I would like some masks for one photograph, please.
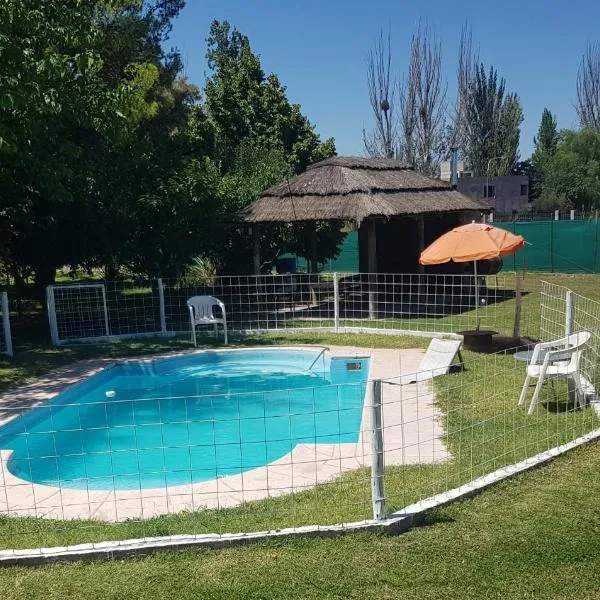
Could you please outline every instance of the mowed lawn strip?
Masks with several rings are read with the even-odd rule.
[[[191,550],[161,553],[145,558],[0,570],[0,584],[5,600],[36,598],[53,599],[189,598],[226,599],[324,598],[389,599],[393,598],[430,599],[530,598],[543,599],[592,599],[600,597],[600,517],[595,499],[600,496],[600,446],[591,444],[569,454],[540,469],[501,484],[476,498],[430,512],[426,524],[398,537],[354,533],[333,539],[309,539],[258,544],[248,547],[216,551]]]

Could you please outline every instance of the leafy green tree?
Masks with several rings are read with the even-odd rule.
[[[515,168],[519,160],[519,154],[518,150],[520,138],[520,126],[523,120],[523,111],[517,94],[508,94],[505,98],[501,108],[499,124],[495,148],[496,156],[500,157],[496,163],[496,173],[504,175],[510,174]]]
[[[534,143],[535,147],[534,156],[537,154],[547,154],[551,155],[555,152],[559,142],[559,136],[556,118],[547,108],[544,108],[537,136],[534,137]]]
[[[322,142],[308,119],[302,113],[299,105],[289,103],[283,86],[275,74],[265,75],[258,56],[252,52],[248,38],[226,22],[213,21],[207,41],[208,47],[207,58],[212,74],[205,87],[207,116],[214,129],[215,160],[219,164],[223,175],[221,194],[223,202],[232,209],[238,210],[257,198],[262,191],[292,175],[304,171],[308,165],[336,154],[333,139]],[[272,225],[261,227],[261,254],[265,262],[273,260],[280,251],[291,251],[306,256],[307,249],[305,228],[300,226]],[[250,272],[252,252],[247,232],[240,233],[240,224],[232,225],[229,232],[229,242],[223,246],[223,268],[228,272]],[[343,237],[339,230],[339,225],[322,223],[318,225],[317,247],[326,254],[321,259],[334,256]]]
[[[252,52],[248,38],[226,22],[213,21],[207,41],[207,60],[212,73],[205,88],[207,114],[215,129],[216,158],[219,162],[223,173],[228,173],[233,168],[239,146],[243,141],[251,140],[254,145],[282,151],[294,173],[302,172],[311,163],[335,154],[335,148],[332,138],[322,143],[309,120],[302,113],[299,105],[289,103],[283,86],[275,74],[265,75],[258,56]]]
[[[557,122],[555,116],[546,108],[544,108],[537,136],[534,137],[535,148],[531,159],[530,194],[532,199],[536,200],[539,196],[543,188],[544,173],[548,170],[546,163],[549,161],[556,151],[560,138],[557,127]]]
[[[221,230],[221,239],[218,243],[218,252],[215,257],[224,272],[240,274],[252,272],[252,241],[245,226],[235,221],[234,217],[236,212],[256,199],[262,191],[280,182],[293,175],[288,161],[283,151],[264,149],[247,141],[241,143],[231,173],[223,177],[220,184],[220,197],[226,211],[231,217]],[[309,259],[310,251],[310,229],[313,224],[260,224],[260,233],[261,257],[264,265],[271,264],[280,253],[292,252]],[[344,236],[340,231],[341,223],[322,222],[317,225],[317,242],[318,260],[322,262],[337,255]]]
[[[7,0],[0,5],[0,264],[19,280],[33,273],[40,286],[52,282],[58,266],[104,267],[111,278],[122,268],[143,275],[179,275],[195,255],[227,262],[237,247],[235,212],[269,186],[336,151],[332,140],[322,143],[299,106],[290,104],[276,75],[265,76],[245,37],[226,25],[213,24],[208,60],[213,70],[204,104],[199,89],[181,77],[182,65],[179,54],[162,50],[172,21],[184,4],[183,0]],[[294,237],[289,226],[278,229],[264,245],[275,250]]]
[[[3,253],[8,262],[31,268],[41,282],[52,280],[56,266],[67,259],[81,260],[86,249],[85,236],[81,235],[87,212],[79,202],[74,183],[78,176],[77,167],[84,139],[94,136],[109,136],[118,130],[119,112],[126,104],[127,91],[124,86],[108,90],[103,86],[99,74],[104,66],[97,50],[101,35],[93,3],[48,1],[43,3],[9,0],[0,5],[0,172],[0,198],[3,228]]]
[[[489,172],[496,175],[508,175],[516,166],[519,158],[518,149],[523,112],[518,96],[514,94],[505,94],[505,78],[499,78],[497,71],[492,67],[487,74],[484,65],[480,64],[474,68],[463,94],[463,104],[461,122],[465,158],[470,168],[478,175],[488,175],[488,167],[494,166]]]
[[[185,146],[198,147],[198,140],[185,140],[189,106],[198,99],[198,90],[177,77],[182,65],[177,54],[164,54],[161,44],[169,30],[171,20],[183,5],[183,0],[128,1],[45,1],[9,0],[0,6],[0,199],[3,216],[3,262],[34,272],[40,285],[53,281],[57,265],[114,265],[141,252],[131,247],[140,239],[137,202],[163,178],[168,181],[176,170],[185,166]]]
[[[541,192],[535,205],[544,208],[583,208],[588,209],[600,207],[600,134],[590,130],[564,131],[560,134],[559,142],[554,153],[546,158],[542,164]]]

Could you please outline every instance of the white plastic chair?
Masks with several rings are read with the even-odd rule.
[[[462,359],[460,352],[461,340],[444,340],[437,338],[433,337],[416,373],[402,375],[400,379],[400,385],[405,385],[428,380],[440,375],[448,374],[455,358],[457,354],[462,365]]]
[[[537,404],[544,380],[564,377],[574,382],[576,394],[576,403],[582,408],[584,400],[584,392],[579,373],[581,358],[585,347],[591,336],[590,332],[582,331],[554,341],[539,343],[534,347],[532,358],[527,368],[527,373],[520,397],[518,405],[523,407],[531,378],[538,379],[532,399],[527,414],[531,416]]]
[[[215,337],[218,335],[218,323],[222,324],[224,332],[224,343],[228,344],[228,338],[225,306],[221,300],[211,296],[195,296],[187,299],[187,304],[190,316],[191,331],[191,335],[194,346],[197,346],[196,333],[196,327],[199,325],[214,325]],[[215,306],[221,307],[222,317],[215,316],[214,311]]]

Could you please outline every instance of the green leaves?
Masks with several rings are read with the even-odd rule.
[[[131,272],[147,275],[179,275],[193,256],[223,257],[223,265],[247,270],[248,265],[235,262],[251,255],[242,249],[250,242],[235,220],[235,213],[265,189],[316,161],[336,153],[332,139],[323,144],[299,106],[290,104],[276,74],[266,76],[246,37],[226,23],[212,24],[207,58],[212,72],[202,104],[199,89],[180,76],[183,64],[177,52],[164,53],[162,43],[184,0],[77,0],[66,3],[61,0],[7,0],[0,4],[0,157],[0,264],[12,264],[20,272],[35,272],[42,283],[60,265],[121,266]],[[289,226],[265,232],[265,254],[296,240]]]
[[[290,104],[276,74],[265,76],[258,56],[253,53],[248,38],[226,22],[213,21],[207,42],[208,46],[207,58],[213,73],[205,88],[207,113],[216,133],[216,157],[222,166],[222,171],[225,175],[233,169],[237,151],[241,144],[249,142],[262,148],[282,150],[294,174],[303,171],[309,164],[336,153],[331,139],[324,146],[309,120],[301,113],[300,106]]]
[[[568,208],[583,208],[588,209],[600,207],[600,134],[590,130],[574,131],[567,131],[561,133],[556,149],[552,154],[547,153],[538,160],[537,166],[541,183],[540,197],[537,201],[538,206],[550,209],[563,207]]]
[[[518,148],[520,136],[520,125],[523,120],[523,111],[518,96],[514,94],[505,95],[505,79],[499,78],[497,72],[492,66],[487,74],[483,63],[477,66],[468,87],[465,100],[465,139],[466,143],[465,154],[470,168],[479,176],[491,175],[507,175],[514,169],[518,161]]]

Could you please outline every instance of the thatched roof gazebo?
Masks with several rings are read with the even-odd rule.
[[[393,159],[350,157],[333,157],[310,166],[307,171],[264,191],[260,198],[241,211],[241,218],[249,223],[340,221],[349,222],[359,229],[359,234],[365,230],[367,257],[365,266],[369,272],[377,272],[377,250],[386,251],[378,248],[379,224],[383,225],[396,218],[410,218],[417,232],[416,256],[425,246],[425,216],[455,215],[454,221],[469,218],[491,209],[488,205],[470,198],[458,192],[447,182],[424,176],[401,162]],[[254,263],[256,271],[260,265],[259,248],[256,241]],[[398,231],[391,236],[397,239]]]

